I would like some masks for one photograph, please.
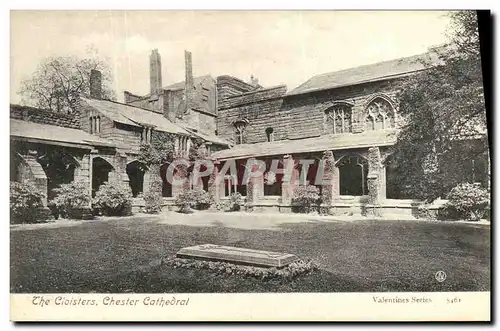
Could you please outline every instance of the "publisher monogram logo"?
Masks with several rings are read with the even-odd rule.
[[[445,272],[443,271],[437,271],[435,275],[435,279],[439,282],[443,282],[446,280],[446,276],[447,277]]]

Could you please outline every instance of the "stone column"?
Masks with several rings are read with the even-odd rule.
[[[368,197],[367,216],[380,216],[381,214],[380,204],[381,200],[381,180],[380,176],[382,167],[380,151],[378,147],[371,147],[368,151],[368,176],[367,180],[368,190]]]
[[[322,203],[328,206],[332,206],[339,194],[339,173],[338,169],[335,164],[335,160],[332,151],[325,151],[322,157],[320,170],[322,170]]]
[[[284,172],[282,184],[282,195],[281,200],[282,204],[291,204],[293,196],[293,192],[295,187],[295,182],[297,178],[297,171],[295,168],[295,161],[291,155],[285,155],[283,158],[284,168]]]
[[[263,195],[264,183],[264,178],[262,173],[261,175],[257,177],[250,177],[247,184],[246,197],[247,204],[251,204],[257,202],[261,199]],[[253,168],[252,171],[254,170]]]
[[[210,175],[208,183],[208,191],[217,203],[220,199],[221,195],[221,185],[224,185],[224,181],[219,178],[219,170],[220,162],[216,160],[213,163],[213,169],[211,174]]]
[[[161,196],[162,191],[163,183],[160,172],[160,165],[158,164],[151,164],[153,165],[149,165],[148,169],[145,173],[144,176],[143,189],[143,193],[153,192],[157,192]]]
[[[86,184],[89,189],[89,196],[91,196],[92,185],[91,162],[91,155],[90,153],[82,156],[82,157],[78,159],[79,167],[75,168],[74,179],[75,182],[82,182]],[[89,207],[91,207],[91,202],[89,202]]]

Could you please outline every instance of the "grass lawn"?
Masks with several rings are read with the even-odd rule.
[[[281,224],[275,229],[243,229],[227,227],[212,214],[214,226],[188,226],[182,224],[183,215],[177,214],[180,224],[161,224],[161,217],[151,217],[101,221],[83,222],[67,227],[41,227],[34,229],[11,229],[11,292],[43,293],[132,292],[162,293],[167,292],[324,292],[421,291],[490,291],[490,227],[484,225],[444,222],[392,221],[322,222]],[[156,264],[160,259],[173,256],[181,247],[208,243],[292,253],[304,259],[312,259],[321,265],[320,271],[289,281],[265,281],[233,275],[217,275],[205,270],[177,269]],[[438,270],[446,271],[447,279],[440,284],[433,276]],[[259,214],[244,220],[250,222]]]

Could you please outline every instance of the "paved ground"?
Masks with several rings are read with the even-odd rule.
[[[490,228],[488,224],[470,224],[451,222],[427,222],[417,221],[349,219],[303,215],[272,215],[237,213],[213,213],[205,212],[186,215],[170,212],[157,216],[140,215],[126,218],[89,221],[61,221],[45,224],[11,226],[11,292],[200,292],[305,291],[435,291],[488,290],[490,286]],[[238,279],[231,275],[226,279],[215,278],[199,271],[171,270],[157,267],[156,263],[162,258],[174,255],[182,246],[209,243],[293,253],[304,259],[313,259],[323,267],[320,274],[285,284],[274,284]],[[435,282],[434,275],[440,269],[448,274],[448,280],[442,283]]]

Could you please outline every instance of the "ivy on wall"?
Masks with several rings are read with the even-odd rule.
[[[174,158],[175,150],[174,148],[175,144],[176,135],[175,134],[157,131],[153,131],[150,144],[142,144],[140,147],[139,156],[139,160],[148,166],[153,165],[160,165],[172,162]]]

